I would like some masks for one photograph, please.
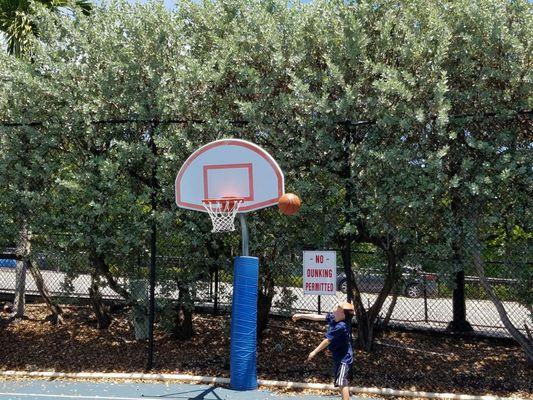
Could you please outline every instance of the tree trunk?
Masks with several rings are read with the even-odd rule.
[[[35,264],[28,260],[29,269],[35,282],[39,292],[46,304],[51,313],[46,319],[50,321],[54,324],[63,323],[63,312],[60,306],[55,303],[52,299],[46,287],[40,270]]]
[[[91,284],[89,288],[89,292],[90,302],[96,318],[97,320],[97,325],[98,329],[106,329],[111,325],[112,319],[108,307],[104,304],[100,293],[99,286],[99,274],[96,269],[91,272]]]
[[[126,305],[132,305],[133,301],[131,293],[127,291],[124,287],[121,286],[113,276],[102,254],[96,257],[96,266],[100,274],[106,279],[107,283],[111,289],[124,298]]]
[[[16,253],[16,280],[14,304],[12,318],[23,318],[25,313],[25,297],[26,275],[28,267],[28,262],[31,250],[31,233],[28,228],[28,224],[26,219],[23,219],[20,228],[18,241],[15,253]]]
[[[385,329],[388,325],[389,323],[397,301],[398,295],[400,291],[399,288],[399,282],[395,281],[392,291],[393,292],[393,296],[386,315],[381,328]]]
[[[178,282],[178,289],[179,291],[178,302],[175,307],[174,325],[172,331],[172,335],[175,339],[182,340],[190,339],[194,334],[192,319],[192,315],[193,303],[190,288],[185,283]]]
[[[384,303],[394,286],[394,284],[398,278],[397,263],[397,257],[392,245],[383,246],[383,250],[386,252],[387,258],[387,272],[383,287],[369,310],[367,311],[362,307],[358,307],[357,317],[358,325],[358,336],[359,342],[362,348],[367,351],[371,351],[375,337],[375,333],[376,323]]]
[[[351,253],[352,239],[349,235],[340,240],[341,255],[343,263],[343,269],[346,277],[347,289],[347,300],[353,303],[356,311],[355,316],[357,321],[358,339],[359,346],[365,350],[370,351],[372,343],[373,327],[369,327],[368,322],[368,314],[362,302],[362,297],[357,285],[352,267],[352,257]]]
[[[472,218],[471,221],[473,229],[469,239],[469,243],[472,253],[472,259],[481,283],[486,293],[494,305],[499,315],[502,322],[509,333],[519,344],[525,352],[527,365],[533,368],[533,341],[520,332],[513,324],[510,320],[506,311],[501,301],[486,278],[484,263],[481,252],[481,245],[479,239],[477,227],[477,219]]]
[[[275,291],[275,287],[274,280],[272,274],[272,269],[269,265],[265,265],[265,273],[262,280],[258,293],[258,315],[257,334],[259,338],[262,337],[263,331],[267,328],[269,319],[270,312]]]
[[[134,299],[131,310],[135,337],[137,341],[149,339],[150,327],[149,327],[148,304],[149,303],[147,281],[144,279],[130,279],[130,291],[132,299]]]
[[[374,338],[374,333],[375,321],[371,321],[372,318],[369,317],[369,314],[364,308],[360,308],[356,314],[357,319],[358,337],[358,341],[360,348],[368,352],[372,350]]]
[[[29,270],[36,284],[38,291],[51,313],[46,319],[55,324],[62,322],[62,310],[52,299],[46,287],[41,273],[38,267],[31,262],[31,232],[28,227],[27,219],[23,219],[21,229],[19,233],[19,239],[16,251],[17,262],[16,271],[16,284],[15,291],[14,312],[13,317],[20,318],[24,317],[25,297],[25,290],[26,272]]]
[[[109,307],[104,304],[100,290],[100,277],[103,269],[105,269],[105,263],[104,256],[100,254],[96,254],[95,252],[91,252],[89,256],[93,269],[91,272],[91,285],[89,288],[89,297],[94,314],[96,318],[98,329],[107,329],[111,324],[112,319]]]
[[[385,288],[385,285],[378,295],[378,297],[368,311],[364,310],[364,309],[356,314],[357,318],[358,334],[359,345],[366,351],[371,351],[375,337],[377,322],[379,316],[379,312],[381,309],[385,300],[388,296],[390,292],[390,288]]]
[[[25,293],[26,271],[26,262],[17,259],[15,274],[16,272],[15,294],[13,307],[13,311],[11,315],[12,318],[23,318],[25,313]]]
[[[192,338],[194,335],[194,330],[192,320],[192,313],[189,308],[181,304],[177,304],[175,308],[175,312],[174,327],[172,331],[172,337],[179,340],[186,340]]]

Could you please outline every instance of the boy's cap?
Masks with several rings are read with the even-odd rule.
[[[353,304],[352,304],[348,302],[345,302],[341,303],[341,305],[344,310],[350,311],[354,311],[354,307]]]

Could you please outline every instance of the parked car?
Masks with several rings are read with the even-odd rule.
[[[10,247],[8,248],[4,248],[2,251],[0,248],[0,268],[15,268],[16,266],[15,253],[15,249]]]
[[[6,248],[2,251],[0,251],[0,268],[16,268],[16,259],[15,248]],[[43,254],[37,254],[35,258],[40,269],[44,270],[53,269],[50,268],[46,259]]]
[[[401,287],[400,294],[410,298],[418,298],[424,296],[424,288],[427,297],[432,297],[436,296],[438,291],[437,278],[437,274],[424,272],[420,267],[404,266],[401,281]],[[355,277],[357,286],[360,291],[366,293],[379,293],[383,287],[385,279],[385,275],[381,272],[377,271],[360,271],[362,272],[355,271]],[[343,272],[337,275],[337,290],[346,293],[347,287],[346,275]]]
[[[16,260],[12,259],[0,258],[0,268],[15,268],[16,266]]]

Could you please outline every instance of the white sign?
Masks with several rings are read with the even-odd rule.
[[[336,295],[336,251],[303,251],[303,289],[305,295]]]

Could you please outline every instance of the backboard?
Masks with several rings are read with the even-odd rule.
[[[248,141],[237,139],[223,139],[206,144],[190,155],[181,168],[176,178],[175,192],[177,205],[182,208],[206,212],[202,201],[206,199],[217,199],[227,197],[235,197],[244,199],[238,211],[247,212],[256,210],[277,204],[279,199],[284,193],[284,176],[279,166],[272,156],[260,147]]]

